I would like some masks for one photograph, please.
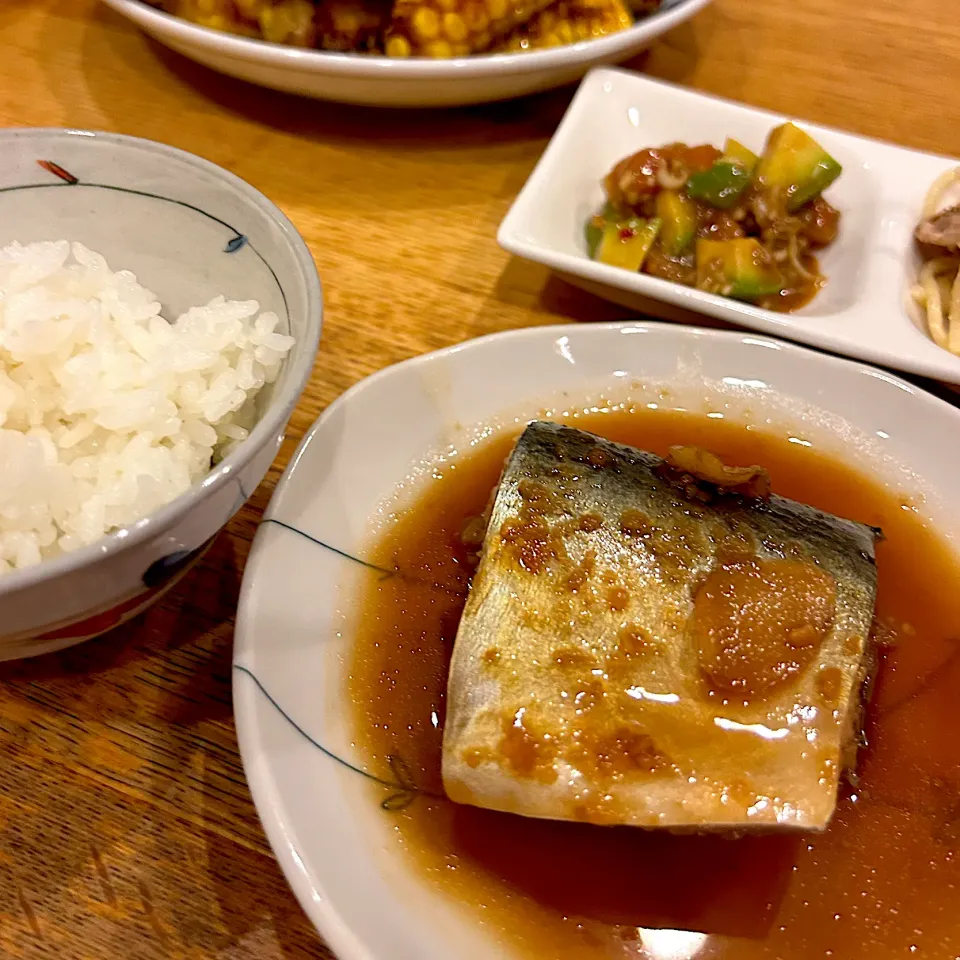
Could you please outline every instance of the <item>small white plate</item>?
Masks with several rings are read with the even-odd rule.
[[[755,148],[763,144],[771,128],[789,118],[615,69],[596,69],[586,77],[548,147],[500,227],[497,240],[506,251],[563,272],[573,282],[626,306],[636,306],[639,298],[680,306],[729,322],[920,375],[960,384],[960,359],[934,345],[908,295],[920,264],[912,239],[926,193],[937,176],[960,161],[910,150],[799,121],[842,164],[845,171],[825,195],[843,214],[840,237],[819,258],[828,283],[809,305],[791,314],[779,313],[590,260],[586,250],[583,224],[603,203],[602,179],[618,160],[645,147],[677,141],[719,144],[729,135]]]
[[[397,107],[456,106],[509,99],[575,82],[593,65],[626,61],[651,45],[656,38],[686,21],[709,4],[712,0],[666,0],[660,11],[615,34],[560,47],[519,54],[488,54],[447,59],[397,58],[299,48],[236,36],[210,29],[160,11],[141,0],[103,0],[109,6],[163,44],[185,56],[222,73],[271,88],[321,99],[357,104]]]
[[[453,458],[491,427],[523,423],[554,402],[574,409],[599,401],[652,402],[702,411],[739,411],[799,429],[819,446],[921,498],[919,507],[953,543],[960,542],[960,448],[943,440],[960,431],[960,411],[883,371],[756,335],[651,323],[572,325],[521,330],[485,338],[394,366],[362,382],[330,406],[308,434],[277,489],[246,566],[236,626],[234,696],[238,735],[248,781],[270,843],[300,903],[341,960],[510,960],[508,947],[490,942],[470,911],[445,898],[410,871],[392,828],[396,814],[379,808],[388,790],[374,791],[359,772],[368,762],[354,744],[343,699],[360,581],[371,574],[349,557],[362,558],[371,533],[405,492],[441,458]]]

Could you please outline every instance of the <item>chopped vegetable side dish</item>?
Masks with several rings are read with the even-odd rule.
[[[573,43],[613,34],[658,11],[664,0],[512,0],[362,0],[145,0],[149,4],[206,27],[282,44],[333,51],[441,58],[474,54],[522,52]]]
[[[620,161],[604,180],[608,202],[585,226],[589,255],[598,261],[779,311],[795,310],[809,302],[825,282],[814,253],[832,244],[839,233],[840,212],[821,195],[842,173],[841,165],[802,129],[788,122],[773,130],[760,157],[736,140],[728,139],[722,151],[714,146],[677,143],[642,150]]]

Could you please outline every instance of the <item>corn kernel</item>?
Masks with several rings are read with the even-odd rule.
[[[283,0],[285,1],[264,9],[259,16],[259,22],[263,38],[271,42],[299,45],[312,45],[313,37],[313,25],[315,9],[309,0]]]
[[[398,35],[394,35],[387,38],[385,46],[385,51],[388,57],[409,57],[412,53],[411,45],[406,38]]]
[[[490,20],[482,4],[478,3],[471,3],[463,10],[463,16],[469,31],[473,34],[478,34],[487,31],[490,25]]]
[[[451,57],[453,52],[450,44],[443,40],[437,40],[427,45],[425,49],[427,56],[438,59]]]
[[[422,5],[414,14],[411,25],[415,37],[421,41],[429,41],[434,39],[438,36],[440,28],[439,19],[434,9]]]
[[[634,21],[623,0],[559,0],[552,6],[543,10],[514,31],[496,46],[495,50],[503,52],[518,52],[573,43],[610,34],[626,28]]]
[[[466,25],[461,17],[454,13],[446,13],[443,17],[443,33],[446,38],[454,44],[461,44],[468,38],[468,31]]]
[[[491,45],[507,36],[517,22],[526,21],[550,4],[551,0],[394,0],[392,16],[388,36],[403,36],[409,41],[412,53],[427,55],[463,55],[488,50]],[[424,32],[419,27],[418,18],[423,10],[430,10],[430,15],[437,20],[436,34],[431,29]],[[443,46],[436,46],[435,42],[441,40],[446,43],[451,53]]]
[[[247,19],[253,20],[257,20],[268,4],[267,0],[233,0],[233,3],[239,15]]]

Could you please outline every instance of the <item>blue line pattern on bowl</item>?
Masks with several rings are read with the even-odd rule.
[[[465,594],[451,589],[446,586],[398,569],[382,567],[357,557],[341,549],[331,545],[291,525],[272,517],[264,517],[261,524],[273,524],[297,534],[315,544],[341,557],[382,575],[382,579],[396,577],[425,585],[451,596],[458,598],[465,599]]]
[[[224,247],[224,253],[235,253],[244,246],[248,244],[248,239],[245,235],[240,234],[230,239]]]
[[[234,664],[234,669],[250,678],[262,694],[284,719],[303,737],[326,756],[344,767],[394,791],[381,804],[381,808],[388,811],[404,810],[420,795],[435,797],[441,796],[419,788],[406,761],[398,754],[388,755],[387,761],[394,779],[388,781],[350,763],[321,744],[296,723],[272,696],[253,672],[245,666]],[[266,516],[260,523],[274,525],[291,532],[336,555],[379,575],[381,580],[396,577],[411,580],[462,600],[464,594],[453,591],[448,587],[400,570],[382,567],[325,542],[283,521]]]
[[[249,677],[263,696],[286,722],[301,736],[325,756],[347,769],[371,781],[392,791],[380,804],[381,808],[388,811],[398,811],[406,808],[423,792],[418,788],[408,765],[402,757],[393,753],[386,759],[393,775],[393,780],[382,778],[353,764],[330,750],[314,738],[295,721],[274,698],[255,674],[249,668],[235,663],[233,669],[237,672]]]
[[[149,589],[156,589],[161,587],[171,580],[209,547],[216,535],[214,535],[195,549],[178,551],[168,554],[153,562],[144,573],[141,578],[145,587]]]
[[[260,254],[246,236],[230,224],[205,210],[187,202],[141,190],[109,184],[84,182],[54,161],[41,159],[36,162],[43,169],[57,178],[61,182],[15,185],[0,188],[0,193],[16,192],[35,189],[66,188],[79,186],[112,191],[174,204],[199,214],[225,227],[235,235],[224,246],[224,253],[233,254],[247,246],[260,259],[275,281],[284,305],[287,323],[289,324],[289,307],[285,293],[277,275],[270,263]]]

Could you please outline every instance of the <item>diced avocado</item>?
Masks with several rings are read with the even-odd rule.
[[[696,232],[697,222],[695,205],[686,197],[676,191],[663,190],[656,196],[656,215],[662,222],[659,238],[661,248],[668,256],[678,256],[692,244]]]
[[[655,217],[649,220],[635,219],[605,224],[595,259],[601,262],[636,272],[640,270],[656,238],[661,226],[661,221]]]
[[[611,202],[607,201],[599,213],[592,216],[586,221],[584,228],[584,234],[588,255],[591,259],[595,258],[597,249],[603,236],[603,225],[608,222],[612,222],[623,218]]]
[[[734,206],[750,184],[752,179],[750,170],[738,163],[722,159],[708,170],[691,175],[687,183],[687,192],[690,197],[704,202],[719,209],[728,209]]]
[[[751,173],[753,172],[759,159],[759,157],[743,144],[732,138],[728,138],[726,142],[722,159],[735,163],[745,168]]]
[[[783,278],[774,260],[756,238],[738,238],[724,241],[698,239],[696,247],[697,273],[697,288],[741,300],[754,301],[762,297],[779,293],[783,288]]]
[[[786,193],[788,212],[794,212],[817,196],[839,177],[842,171],[841,165],[804,131],[792,123],[786,123],[771,132],[763,155],[755,171],[755,177],[761,188],[783,189]]]

